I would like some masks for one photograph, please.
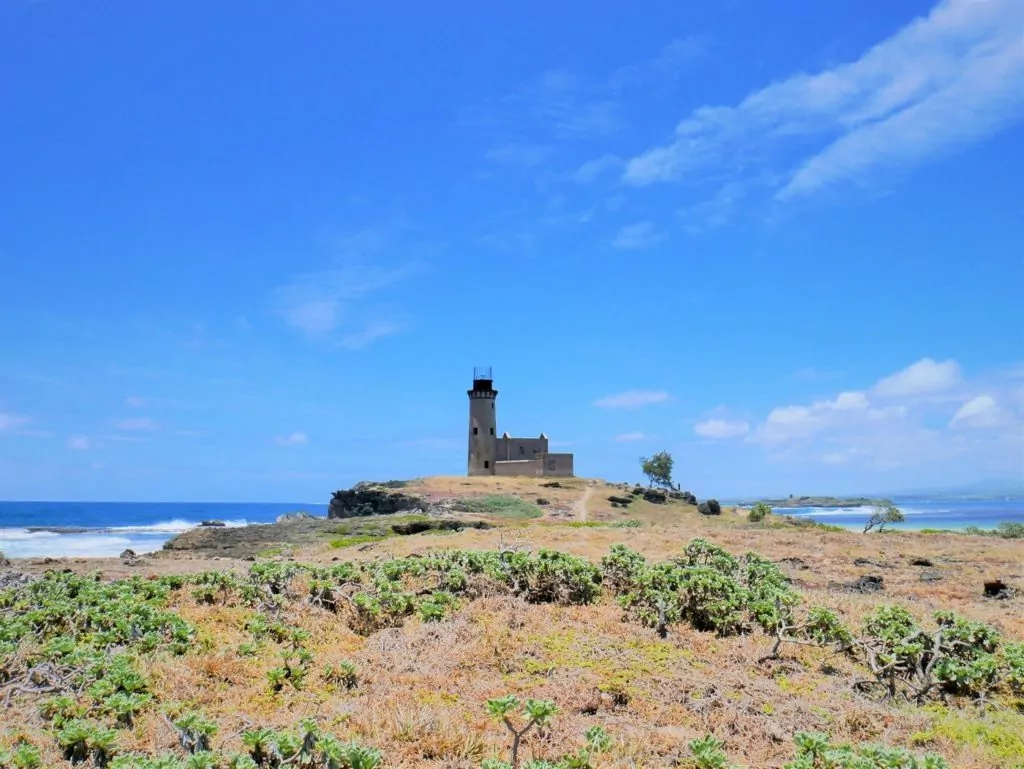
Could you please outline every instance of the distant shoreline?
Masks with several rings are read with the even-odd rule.
[[[768,499],[756,500],[746,503],[740,503],[740,506],[747,507],[754,504],[761,503],[766,504],[774,508],[844,508],[883,505],[893,505],[892,500],[881,498],[852,497],[812,496],[803,496],[780,499]]]

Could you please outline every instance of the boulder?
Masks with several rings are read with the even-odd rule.
[[[930,559],[922,557],[915,557],[910,560],[910,565],[914,566],[931,567],[933,566],[933,562]]]
[[[297,511],[283,514],[277,517],[276,522],[279,523],[285,523],[291,521],[310,519],[317,517],[305,511]]]
[[[644,494],[645,490],[642,486],[636,486],[631,490],[631,494],[635,496],[641,496]]]
[[[698,506],[698,512],[704,515],[721,515],[721,507],[719,502],[713,498],[702,502]]]
[[[360,483],[350,489],[335,491],[329,506],[328,518],[333,519],[377,515],[386,515],[402,512],[422,511],[428,507],[427,503],[422,497],[405,493],[374,484]]]
[[[558,481],[553,481],[547,482],[541,484],[542,487],[547,488],[562,488],[562,484]]]
[[[226,526],[225,522],[220,520],[203,520],[199,525],[202,527],[222,527]]]
[[[631,497],[625,497],[616,495],[612,495],[607,498],[614,505],[627,506],[633,501]]]
[[[1013,597],[1016,591],[1005,582],[999,579],[984,581],[983,595],[988,598],[992,598],[1000,600],[1005,600]]]
[[[668,498],[666,492],[658,489],[648,489],[644,491],[643,497],[645,501],[656,504],[665,504]]]
[[[130,548],[123,551],[120,555],[120,559],[125,565],[134,566],[139,562],[139,556]]]
[[[541,497],[536,498],[536,504],[539,506],[547,506],[551,504],[549,499]]]

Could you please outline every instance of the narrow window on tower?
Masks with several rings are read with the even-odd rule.
[[[484,460],[484,467],[485,469],[489,469],[489,461]]]
[[[478,427],[474,427],[473,430],[473,434],[476,435],[478,434]]]
[[[490,429],[490,434],[493,436],[495,434],[495,430],[492,426]]]

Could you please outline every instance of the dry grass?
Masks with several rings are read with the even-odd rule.
[[[878,741],[940,752],[958,769],[1016,769],[1024,764],[1013,738],[1024,733],[1024,714],[1006,707],[987,714],[973,709],[922,708],[877,702],[854,692],[849,684],[860,675],[848,660],[811,647],[789,647],[780,661],[758,663],[772,643],[760,634],[723,639],[680,625],[663,641],[649,629],[623,621],[620,609],[608,598],[593,606],[530,605],[503,595],[467,602],[446,622],[425,624],[415,619],[364,638],[353,633],[337,615],[296,603],[287,621],[310,631],[315,664],[304,689],[271,693],[265,672],[278,663],[274,644],[264,644],[253,657],[238,654],[239,645],[252,639],[242,626],[252,611],[243,606],[198,606],[184,590],[176,600],[179,613],[202,629],[203,647],[183,658],[154,658],[145,668],[161,698],[199,708],[221,724],[215,745],[239,749],[241,731],[257,726],[293,726],[301,717],[314,716],[342,738],[355,737],[384,751],[388,767],[472,767],[507,748],[506,733],[484,713],[485,700],[508,693],[555,700],[562,710],[549,734],[529,739],[526,756],[549,757],[580,747],[585,728],[600,723],[615,737],[612,749],[597,767],[663,767],[685,757],[687,740],[712,732],[725,741],[732,760],[751,767],[779,767],[791,754],[790,737],[796,730],[825,730],[840,740]],[[590,520],[639,519],[646,524],[636,529],[569,527],[559,513],[493,530],[397,537],[363,550],[310,546],[295,552],[296,560],[323,562],[408,555],[438,548],[551,547],[596,560],[614,543],[624,543],[655,559],[677,553],[693,536],[705,537],[736,553],[753,550],[773,559],[800,558],[805,568],[784,566],[807,601],[837,610],[851,624],[880,603],[901,603],[920,616],[947,608],[998,627],[1008,638],[1024,639],[1024,600],[991,601],[981,597],[983,579],[999,576],[1024,588],[1024,550],[1019,542],[975,537],[905,533],[874,535],[753,525],[730,512],[714,520],[699,515],[690,506],[636,504],[624,512],[602,502],[615,488],[601,485],[593,496]],[[440,496],[512,493],[527,499],[546,496],[556,509],[571,509],[587,486],[583,479],[562,480],[563,489],[548,489],[528,479],[435,478],[417,482],[415,491]],[[170,750],[175,736],[159,717],[148,716],[131,730],[125,746],[149,751]],[[22,697],[3,717],[4,728],[38,736],[44,725],[30,697]],[[344,660],[358,665],[361,684],[351,692],[323,680],[324,666]],[[829,587],[870,572],[885,578],[885,592],[863,596]],[[150,561],[143,568],[161,572],[248,565],[206,560]],[[107,574],[138,570],[110,563],[102,565]],[[866,558],[887,566],[855,566],[856,558]],[[914,557],[931,559],[933,567],[911,566]],[[940,575],[939,581],[921,581],[922,570]],[[69,563],[78,571],[96,564]]]

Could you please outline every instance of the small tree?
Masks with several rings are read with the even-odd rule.
[[[751,509],[748,514],[748,520],[752,522],[759,522],[764,520],[766,516],[770,515],[772,511],[772,508],[764,502],[757,502]]]
[[[673,457],[666,451],[661,451],[650,457],[641,457],[640,461],[643,473],[647,476],[650,486],[658,486],[671,489],[673,485],[672,481]]]
[[[875,505],[872,513],[864,526],[863,533],[866,533],[873,529],[877,529],[879,532],[883,531],[886,525],[894,523],[900,523],[905,521],[905,517],[899,509],[890,504]]]
[[[526,724],[517,729],[510,717],[520,704],[518,698],[513,695],[508,695],[504,697],[488,700],[487,707],[491,714],[502,721],[513,737],[513,742],[511,750],[511,769],[519,769],[519,749],[522,738],[534,727],[543,728],[558,711],[553,701],[526,699],[522,709],[522,716]]]

